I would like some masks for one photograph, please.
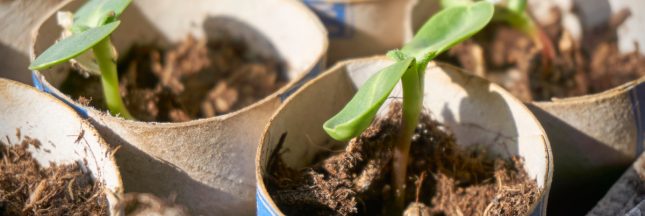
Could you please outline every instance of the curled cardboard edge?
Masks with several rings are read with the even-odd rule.
[[[555,98],[550,101],[526,103],[539,120],[548,134],[553,150],[555,165],[554,182],[551,193],[555,211],[586,208],[592,207],[596,199],[602,197],[602,189],[610,187],[612,181],[603,181],[597,179],[616,177],[644,150],[645,108],[639,104],[645,100],[645,85],[642,85],[643,77],[615,88],[596,94],[561,99]],[[615,11],[614,4],[641,4],[637,1],[571,0],[528,0],[529,8],[539,22],[546,23],[554,21],[550,13],[550,8],[556,8],[562,12],[561,24],[568,30],[577,41],[581,41],[582,34],[588,34],[591,29],[603,24],[603,20],[608,20]],[[435,11],[438,6],[426,1],[419,5],[429,9],[422,12]],[[583,190],[596,191],[588,193],[579,193]],[[423,16],[416,14],[415,21]],[[619,41],[623,38],[619,29]],[[576,14],[573,7],[578,4]]]
[[[643,113],[645,107],[639,105],[645,100],[643,86],[644,77],[597,94],[560,99],[556,98],[549,101],[526,104],[539,119],[549,135],[553,150],[556,167],[551,201],[556,204],[553,213],[565,213],[568,209],[585,211],[593,206],[620,173],[643,152],[645,124]],[[568,0],[560,0],[540,1],[528,1],[533,8],[534,15],[544,21],[550,19],[549,9],[556,6],[563,14],[562,24],[581,44],[583,34],[592,34],[594,29],[607,23],[615,13],[619,12],[621,8],[630,5],[634,8],[643,2],[638,1]],[[642,31],[642,28],[634,28],[635,20],[642,18],[642,14],[634,15],[632,10],[632,16],[617,30],[620,52],[629,51],[623,48],[624,43],[632,44],[634,32]],[[624,30],[631,28],[631,32]]]
[[[209,215],[215,212],[222,214],[249,215],[254,213],[255,182],[253,164],[255,149],[262,128],[272,113],[280,104],[281,100],[306,80],[318,74],[324,66],[325,54],[328,44],[325,29],[316,17],[300,1],[278,0],[270,4],[280,4],[280,9],[295,11],[302,21],[308,23],[314,31],[309,34],[320,35],[319,40],[310,42],[320,47],[314,52],[309,52],[314,60],[310,62],[297,62],[302,66],[295,68],[291,65],[292,80],[279,90],[254,104],[237,111],[219,116],[195,120],[183,123],[150,123],[127,120],[107,114],[90,107],[84,106],[71,99],[49,83],[39,71],[33,71],[34,84],[37,88],[50,93],[74,107],[82,114],[88,115],[91,121],[109,142],[124,146],[117,154],[117,161],[121,167],[126,192],[149,192],[161,197],[176,196],[177,203],[184,205],[194,214],[202,214]],[[211,3],[215,8],[238,3],[238,1],[221,1],[226,4]],[[36,43],[39,29],[34,29],[32,43]],[[31,60],[35,58],[35,48],[32,44],[30,52]],[[55,8],[49,14],[50,18],[59,8]],[[151,4],[158,4],[154,1],[147,1]],[[263,19],[268,17],[257,17]]]
[[[0,130],[0,134],[12,144],[17,144],[27,136],[40,140],[41,148],[28,148],[34,157],[42,166],[48,166],[51,161],[59,164],[76,163],[83,164],[82,169],[90,172],[95,180],[102,182],[105,187],[104,193],[107,199],[110,215],[119,215],[122,211],[117,207],[117,203],[123,195],[123,185],[121,177],[113,152],[116,147],[108,145],[96,130],[86,120],[81,118],[74,110],[59,100],[32,87],[13,81],[0,78],[0,108],[2,112]],[[16,130],[20,130],[21,136],[17,137]]]
[[[550,101],[540,102],[532,102],[529,106],[535,112],[543,111],[556,117],[561,123],[565,123],[579,130],[584,134],[589,136],[597,141],[605,144],[632,160],[639,156],[643,151],[643,144],[642,124],[645,123],[640,110],[641,108],[639,103],[644,95],[645,91],[640,89],[644,88],[645,76],[636,80],[628,82],[622,85],[603,92],[576,97],[562,98],[554,98]],[[547,117],[539,118],[545,122],[551,122]],[[540,117],[541,113],[535,114]]]
[[[644,131],[645,118],[644,113],[645,107],[639,103],[645,100],[645,77],[643,77],[607,91],[596,94],[560,99],[554,99],[549,102],[535,102],[527,104],[542,123],[549,134],[552,143],[557,144],[553,146],[556,153],[556,160],[561,161],[559,172],[567,173],[574,176],[580,172],[597,172],[608,167],[625,167],[638,157],[643,151],[644,145]]]
[[[5,1],[0,4],[0,26],[4,26],[0,34],[0,62],[0,68],[3,68],[0,72],[0,77],[7,78],[25,83],[31,83],[30,71],[26,68],[30,62],[28,53],[30,41],[30,37],[24,35],[36,26],[36,24],[42,22],[43,14],[51,10],[52,7],[57,7],[61,4],[61,0],[44,1],[36,0],[22,0],[20,1]]]
[[[278,111],[274,114],[264,130],[262,137],[258,146],[255,160],[256,170],[257,192],[256,196],[259,215],[284,215],[270,197],[263,178],[270,155],[278,143],[284,142],[285,133],[274,131],[275,127],[285,127],[285,125],[298,125],[298,129],[308,127],[306,121],[320,121],[321,125],[326,118],[320,119],[309,115],[305,118],[288,118],[283,115],[293,115],[302,116],[302,111],[289,109],[293,102],[300,100],[298,94],[312,94],[305,93],[320,82],[325,82],[326,79],[334,79],[334,100],[348,100],[354,93],[343,93],[340,89],[347,88],[347,85],[353,85],[355,90],[355,85],[359,85],[367,78],[360,78],[356,80],[352,80],[353,84],[347,84],[347,80],[352,76],[347,68],[354,62],[371,62],[375,64],[390,61],[386,58],[380,56],[376,57],[343,61],[308,83],[282,104]],[[460,80],[466,83],[483,83],[489,86],[488,90],[501,94],[505,98],[504,102],[510,102],[516,111],[522,112],[528,122],[536,129],[535,134],[541,138],[535,140],[543,144],[544,158],[537,160],[544,160],[544,164],[539,169],[544,169],[543,176],[536,176],[536,178],[543,178],[539,201],[532,204],[531,209],[534,209],[531,215],[545,215],[549,189],[553,175],[553,163],[550,145],[546,134],[533,114],[517,99],[498,86],[482,79],[465,73],[461,69],[440,63],[433,63],[428,66],[429,70],[439,70],[451,71],[456,78],[452,81]],[[312,152],[297,153],[304,158],[297,158],[285,155],[300,151],[290,148],[283,155],[288,165],[299,167],[314,156]],[[313,145],[319,145],[316,143],[329,143],[329,139],[320,128],[316,134],[306,132],[305,138]],[[334,105],[339,109],[343,106],[341,101]],[[316,120],[305,120],[301,123],[297,120],[316,118]],[[344,78],[338,78],[339,73],[345,73]],[[329,102],[319,98],[322,104]],[[426,80],[430,76],[431,72],[426,73]],[[296,114],[286,114],[290,110]],[[524,150],[523,154],[532,154]],[[318,107],[319,111],[326,108]],[[426,86],[426,92],[431,87]],[[428,104],[423,102],[427,109]],[[458,139],[466,137],[458,136]],[[364,74],[359,76],[369,76]],[[307,109],[301,107],[298,109]]]
[[[538,118],[548,133],[554,153],[554,159],[557,163],[552,193],[554,202],[563,202],[567,200],[577,200],[565,206],[575,205],[571,208],[589,208],[594,205],[595,201],[603,196],[602,190],[611,186],[611,182],[631,163],[643,152],[644,147],[645,106],[641,105],[645,98],[645,77],[597,94],[561,99],[555,99],[549,102],[535,102],[526,104]],[[589,194],[581,195],[580,190],[599,191]],[[595,206],[601,209],[606,207]]]

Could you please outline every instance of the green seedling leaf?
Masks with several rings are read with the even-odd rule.
[[[414,58],[409,58],[399,61],[381,70],[371,77],[362,85],[354,96],[346,106],[338,113],[333,117],[324,123],[323,128],[331,137],[337,140],[345,141],[357,136],[367,128],[374,118],[376,113],[380,107],[385,101],[404,73],[409,70],[414,63]]]
[[[410,57],[406,55],[406,54],[397,49],[393,50],[391,50],[387,52],[386,56],[387,56],[392,59],[396,61],[401,61],[406,59]]]
[[[466,6],[470,4],[474,3],[474,0],[440,0],[440,4],[442,8],[446,8],[460,6]]]
[[[97,27],[113,21],[118,17],[119,17],[132,1],[133,0],[90,0],[79,9],[74,15],[74,23],[72,29],[73,32],[76,33],[82,32],[88,29]]]
[[[75,57],[69,60],[73,67],[76,69],[86,77],[90,75],[100,75],[100,68],[99,68],[92,52],[88,50],[82,54]],[[56,15],[59,26],[63,28],[63,31],[61,35],[61,39],[67,38],[73,34],[72,30],[74,14],[70,12],[66,11],[59,11]]]
[[[64,62],[81,54],[91,48],[102,40],[108,37],[119,25],[121,21],[115,21],[98,27],[89,29],[86,31],[72,35],[58,42],[50,47],[33,61],[29,67],[32,70],[40,70]]]
[[[485,1],[481,1],[476,3],[470,4],[463,6],[455,6],[444,9],[428,20],[417,33],[413,39],[405,45],[401,51],[416,58],[421,63],[426,63],[437,55],[468,38],[485,27],[491,19],[494,13],[494,7],[492,3]]]
[[[482,1],[487,1],[495,5],[512,11],[516,13],[523,13],[525,9],[527,4],[526,0],[484,0]],[[440,0],[440,4],[441,8],[446,8],[460,6],[466,6],[473,3],[477,1],[478,0]]]
[[[506,3],[505,7],[509,10],[515,13],[519,14],[523,14],[525,10],[527,2],[525,1],[527,0],[507,0]]]

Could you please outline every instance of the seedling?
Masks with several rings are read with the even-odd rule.
[[[116,55],[115,50],[109,38],[110,34],[116,30],[120,23],[117,19],[133,0],[90,0],[73,15],[73,23],[68,30],[71,34],[53,45],[46,50],[30,64],[29,69],[34,70],[39,70],[44,69],[69,61],[77,61],[84,69],[89,70],[90,74],[99,74],[101,77],[101,81],[105,98],[109,111],[113,114],[122,116],[127,119],[133,119],[124,104],[120,95],[116,63]],[[93,67],[94,64],[99,65]]]
[[[341,111],[324,123],[323,128],[332,138],[341,141],[346,141],[361,134],[372,122],[378,110],[383,104],[399,81],[402,83],[403,95],[403,118],[401,130],[397,137],[394,149],[392,182],[395,200],[394,207],[401,210],[404,203],[405,180],[412,136],[419,120],[419,116],[423,106],[424,73],[428,63],[438,55],[473,35],[485,27],[492,18],[494,11],[494,6],[490,2],[483,1],[445,8],[427,21],[417,33],[411,41],[404,45],[402,49],[389,51],[387,55],[397,62],[381,70],[368,79]]]
[[[496,5],[495,13],[493,17],[493,21],[503,22],[523,33],[532,39],[534,43],[541,51],[545,71],[549,71],[547,69],[555,58],[555,50],[549,38],[540,26],[536,24],[526,11],[527,0],[481,0],[484,1],[488,1]],[[440,3],[443,8],[447,8],[472,3],[479,0],[441,0]]]

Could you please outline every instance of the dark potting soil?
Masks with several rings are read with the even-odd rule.
[[[406,203],[418,202],[428,207],[431,215],[521,215],[529,213],[531,204],[536,203],[539,195],[536,182],[528,177],[523,168],[521,158],[515,157],[504,159],[487,158],[482,150],[474,148],[465,149],[457,145],[454,137],[444,126],[430,118],[428,114],[423,114],[412,141],[406,192]],[[301,171],[288,168],[277,153],[270,159],[269,176],[265,177],[270,194],[282,211],[288,215],[385,215],[387,203],[392,199],[390,181],[393,143],[401,123],[401,103],[393,103],[386,118],[377,119],[369,128],[358,137],[351,140],[343,152],[334,154],[326,151],[314,165]]]
[[[233,39],[208,40],[189,36],[171,49],[164,50],[152,45],[136,45],[120,60],[118,64],[121,93],[127,108],[138,121],[179,122],[225,114],[238,110],[254,103],[273,93],[286,83],[286,77],[283,73],[284,65],[281,60],[274,57],[261,56],[251,51],[247,44]],[[101,110],[107,110],[101,88],[100,77],[94,76],[86,78],[74,70],[60,88],[64,92],[80,102],[90,100],[88,104]]]
[[[47,168],[42,168],[26,149],[31,145],[36,148],[40,148],[40,141],[25,136],[20,145],[10,146],[0,141],[0,215],[108,215],[107,200],[103,192],[103,188],[99,182],[93,181],[89,173],[83,173],[81,169],[77,163],[61,165],[52,164]]]
[[[645,57],[637,51],[620,55],[617,44],[616,29],[626,17],[626,13],[618,13],[606,27],[598,29],[590,34],[585,32],[582,44],[575,41],[570,34],[560,24],[560,15],[558,11],[552,10],[553,23],[541,26],[555,48],[556,55],[549,67],[544,65],[545,61],[540,50],[529,37],[511,27],[501,24],[493,24],[486,28],[471,39],[453,48],[438,59],[458,65],[503,86],[514,95],[524,101],[542,101],[549,100],[554,97],[560,98],[597,93],[639,78],[645,74]]]
[[[177,204],[169,200],[165,200],[155,196],[151,194],[143,193],[127,193],[118,205],[123,207],[125,215],[132,216],[146,216],[150,215],[165,216],[189,216],[188,212],[186,208]]]

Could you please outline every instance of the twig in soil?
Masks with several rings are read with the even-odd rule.
[[[67,190],[68,188],[68,192],[72,201],[74,201],[74,197],[72,188],[73,184],[76,179],[75,177],[68,183]]]
[[[107,190],[103,185],[99,185],[100,189],[100,191],[96,193],[95,192],[93,196],[92,196],[86,200],[85,201],[93,200],[97,198],[99,196],[105,193],[105,191],[109,191],[111,190]]]
[[[503,187],[505,187],[503,184],[502,180],[503,176],[501,176],[501,173],[497,172],[495,173],[494,174],[496,181],[497,186],[499,190],[502,190]]]
[[[117,152],[117,151],[123,146],[119,145],[117,146],[111,150],[110,151],[110,157],[113,158],[114,158],[114,157]]]
[[[490,211],[495,203],[497,201],[495,200],[494,200],[488,204],[483,213],[483,216],[488,216],[490,215]]]
[[[425,171],[423,171],[419,177],[416,183],[417,183],[416,189],[416,193],[415,202],[419,203],[420,192],[421,194],[421,188],[425,179],[427,172]]]
[[[70,136],[76,136],[76,140],[74,142],[75,144],[79,144],[81,140],[82,140],[86,139],[84,137],[85,132],[83,128],[82,129],[82,125],[83,124],[79,125],[79,129],[80,131],[78,135],[67,135]],[[87,143],[87,140],[84,141]]]
[[[286,139],[287,133],[288,132],[284,132],[280,137],[278,142],[277,145],[273,151],[271,155],[273,155],[269,160],[269,165],[270,167],[274,167],[280,160],[281,155],[280,150],[281,150]],[[274,177],[272,176],[271,176],[272,178]]]
[[[42,179],[38,184],[35,189],[30,196],[29,200],[27,204],[23,209],[23,212],[31,208],[42,199],[41,195],[43,191],[44,191],[46,187],[46,183],[47,183],[45,179]]]
[[[82,128],[84,123],[82,121],[79,127],[80,127],[80,131],[74,143],[77,144],[79,144],[81,140],[85,141],[85,143],[84,143],[87,148],[85,150],[87,154],[87,150],[87,149],[91,149],[91,148],[88,141],[86,140],[84,136],[85,132],[83,128]],[[97,159],[95,155],[93,154],[88,154],[92,158],[96,164],[99,164]],[[87,161],[85,161],[85,165],[87,165]],[[80,166],[83,167],[85,166]],[[72,134],[71,136],[73,136]]]
[[[4,154],[3,159],[3,161],[5,165],[9,165],[10,163],[9,158],[8,160],[9,156],[9,152],[7,149],[7,152],[2,152],[3,156]],[[1,146],[1,142],[0,144]]]
[[[82,128],[77,138],[74,143],[78,144],[82,138],[83,140],[84,138],[84,132],[85,132]]]
[[[462,216],[464,215],[462,211],[461,212],[461,208],[457,205],[455,207],[456,215],[458,216]]]
[[[283,145],[286,139],[287,133],[288,132],[284,132],[280,137],[277,145],[272,155],[278,155],[280,154],[280,150],[282,150]]]

